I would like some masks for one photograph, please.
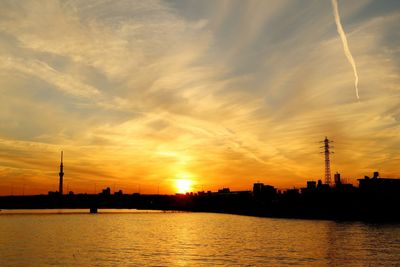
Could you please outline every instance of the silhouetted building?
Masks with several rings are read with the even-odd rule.
[[[223,189],[219,189],[218,192],[219,193],[230,193],[230,189],[228,188],[221,188]]]
[[[316,188],[316,182],[314,181],[307,181],[307,189],[310,190],[315,190]]]
[[[63,151],[61,151],[61,161],[60,165],[59,180],[59,194],[62,195],[63,195],[63,178],[64,174],[63,169]]]
[[[106,187],[108,188],[103,189],[101,193],[99,194],[106,196],[107,196],[111,195],[111,191],[110,187]]]
[[[312,193],[316,192],[317,188],[317,186],[316,181],[307,181],[307,187],[303,188],[301,188],[301,193],[303,194]]]
[[[340,173],[336,172],[334,175],[334,181],[336,186],[340,185],[341,183],[341,178]]]
[[[118,196],[122,196],[123,195],[123,191],[122,190],[118,190],[120,191],[114,192],[114,195]]]
[[[323,184],[321,180],[318,180],[317,185],[317,190],[320,191],[328,191],[330,189],[330,185],[328,184]]]
[[[264,184],[262,183],[254,183],[253,186],[253,194],[256,195],[262,192],[262,191]]]
[[[396,191],[400,190],[400,179],[390,178],[379,178],[379,174],[378,172],[374,172],[373,178],[368,178],[370,177],[366,176],[362,179],[358,179],[359,183],[359,189],[365,191]]]
[[[253,186],[253,194],[255,197],[266,196],[272,196],[276,195],[276,190],[273,186],[269,185],[265,185],[262,183],[254,183]]]

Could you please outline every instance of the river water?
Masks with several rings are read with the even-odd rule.
[[[28,215],[26,211],[15,213],[2,210],[0,214],[0,266],[286,266],[290,265],[299,266],[400,266],[400,224],[370,224],[359,222],[343,222],[289,219],[276,219],[222,214],[198,213],[151,212],[130,210],[126,211],[102,211],[98,214],[87,214],[88,210],[36,211]]]

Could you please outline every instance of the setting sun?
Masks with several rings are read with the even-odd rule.
[[[176,184],[175,185],[178,191],[178,193],[184,193],[192,191],[191,190],[191,188],[192,182],[189,180],[180,179],[175,181]]]

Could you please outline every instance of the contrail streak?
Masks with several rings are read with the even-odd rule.
[[[338,8],[338,4],[337,0],[332,0],[333,11],[337,28],[337,30],[341,38],[343,44],[343,48],[346,56],[353,69],[354,74],[355,78],[355,86],[357,99],[359,100],[358,83],[358,79],[359,81],[356,65],[353,57],[350,51],[347,40],[346,35],[341,24]]]

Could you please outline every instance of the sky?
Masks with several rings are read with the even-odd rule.
[[[64,150],[64,191],[94,193],[106,187],[128,193],[177,193],[176,180],[189,181],[192,191],[211,190],[226,187],[236,190],[248,190],[257,181],[283,188],[302,187],[307,180],[324,179],[324,159],[320,145],[325,136],[334,141],[334,152],[331,156],[332,173],[338,171],[346,181],[353,183],[376,170],[384,177],[399,177],[400,153],[400,0],[377,1],[359,0],[339,1],[338,8],[342,24],[359,76],[359,101],[355,91],[353,70],[347,59],[336,27],[331,0],[260,0],[110,1],[72,0],[14,1],[2,0],[0,7],[0,195],[19,194],[42,194],[57,190],[60,152]]]

